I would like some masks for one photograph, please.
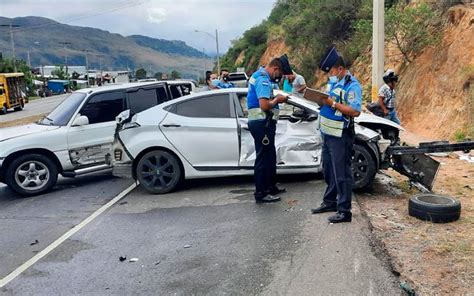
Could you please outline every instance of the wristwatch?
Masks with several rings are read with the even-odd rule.
[[[334,111],[336,108],[336,101],[334,100],[331,106],[331,107]]]

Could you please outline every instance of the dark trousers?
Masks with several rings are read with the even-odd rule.
[[[275,143],[276,121],[271,119],[266,128],[266,120],[249,120],[248,123],[249,130],[254,140],[255,145],[256,157],[254,168],[254,175],[256,188],[255,197],[256,199],[260,199],[264,197],[268,194],[270,189],[276,186],[276,154]],[[266,134],[269,141],[268,145],[264,145],[262,142],[265,136]]]
[[[353,180],[351,166],[351,157],[354,141],[354,134],[352,129],[345,129],[341,138],[331,136],[323,135],[324,144],[323,145],[323,172],[325,181],[327,185],[323,200],[326,205],[331,206],[337,205],[338,212],[351,212],[351,206]]]

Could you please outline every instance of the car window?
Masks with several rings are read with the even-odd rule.
[[[140,89],[127,92],[127,96],[129,105],[129,108],[133,113],[137,113],[145,110],[157,105],[158,103],[158,99],[157,90],[153,88],[151,89],[146,89],[140,88]]]
[[[158,98],[158,104],[160,104],[169,100],[167,92],[165,87],[163,86],[159,87],[156,90]]]
[[[74,113],[75,113],[86,97],[86,93],[74,92],[61,102],[55,109],[39,122],[41,124],[50,125],[63,126],[67,125]]]
[[[178,98],[182,96],[183,96],[181,92],[181,89],[179,85],[170,85],[170,90],[173,98]]]
[[[125,94],[121,90],[116,92],[110,92],[97,94],[92,97],[83,107],[80,112],[81,115],[87,116],[89,120],[89,124],[93,124],[105,122],[114,121],[116,116],[124,110]]]
[[[191,94],[192,90],[192,87],[190,83],[186,83],[181,85],[181,89],[183,96],[186,95],[187,95]]]
[[[247,80],[247,79],[246,75],[242,73],[243,74],[229,74],[228,80],[230,81]]]
[[[219,95],[208,96],[202,98],[194,99],[176,104],[176,108],[174,108],[173,112],[179,115],[188,117],[207,118],[231,118],[231,112],[229,96],[228,94],[221,94]]]
[[[247,95],[245,94],[238,94],[238,99],[240,104],[239,105],[241,106],[236,106],[239,117],[246,118],[248,117],[247,100]]]

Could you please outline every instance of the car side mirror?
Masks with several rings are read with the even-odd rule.
[[[81,115],[77,117],[76,117],[72,124],[72,126],[82,126],[87,125],[89,124],[89,120],[87,116]]]

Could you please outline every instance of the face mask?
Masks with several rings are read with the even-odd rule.
[[[337,75],[331,76],[329,78],[329,82],[332,83],[337,83],[339,80],[338,76],[340,75],[341,71],[339,71]]]
[[[219,79],[213,79],[211,82],[213,86],[215,86],[219,85],[220,81]]]

